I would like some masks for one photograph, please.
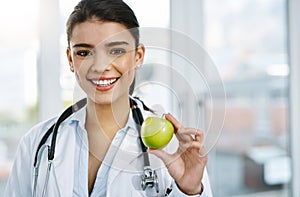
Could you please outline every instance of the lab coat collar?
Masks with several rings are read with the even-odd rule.
[[[74,179],[74,162],[68,162],[68,165],[63,161],[74,161],[74,155],[76,139],[75,138],[75,132],[71,132],[72,130],[74,131],[74,123],[76,123],[85,131],[86,111],[86,106],[79,110],[71,116],[68,120],[69,124],[62,125],[64,128],[64,132],[58,132],[58,135],[64,135],[57,138],[67,140],[68,141],[57,143],[57,148],[56,155],[65,155],[62,157],[55,157],[53,163],[55,166],[55,170],[57,185],[60,186],[60,193],[63,196],[71,196],[72,192],[73,184],[72,180]],[[110,174],[108,178],[108,186],[112,184],[116,179],[120,172],[125,171],[133,173],[139,173],[143,170],[143,165],[142,160],[137,158],[142,157],[142,153],[138,136],[138,131],[134,120],[132,114],[132,110],[130,110],[128,120],[126,126],[122,129],[126,131],[126,135],[122,143],[117,152],[113,162],[111,168]],[[139,108],[143,111],[141,102],[137,100]],[[65,146],[66,143],[69,146]],[[67,130],[71,131],[69,132]]]
[[[75,113],[69,118],[69,123],[71,124],[75,122],[78,122],[79,126],[84,130],[85,130],[86,112],[87,108],[85,105],[83,108],[79,110]],[[125,128],[131,128],[135,130],[137,129],[136,124],[133,118],[132,114],[132,110],[130,110],[128,120],[126,125]],[[137,102],[139,108],[142,109],[143,107],[140,101],[130,96],[133,99]]]
[[[87,107],[85,106],[79,110],[70,117],[69,122],[71,124],[75,122],[78,122],[78,125],[83,129],[85,128],[86,114]]]

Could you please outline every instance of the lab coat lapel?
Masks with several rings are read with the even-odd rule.
[[[62,125],[60,130],[59,130],[57,139],[59,139],[56,144],[56,148],[55,157],[53,163],[53,167],[57,183],[60,193],[61,196],[72,196],[73,192],[74,168],[75,134],[74,128],[69,123],[65,123],[64,127],[63,125]]]
[[[125,180],[121,181],[118,177],[121,172],[126,172],[126,173],[134,175],[134,174],[141,173],[143,166],[142,159],[140,159],[142,156],[142,152],[138,142],[137,133],[133,129],[129,127],[129,129],[121,145],[118,149],[114,159],[108,176],[107,187],[108,194],[111,192],[109,192],[112,188],[116,188],[117,183],[122,182],[123,182],[123,185]],[[132,184],[128,183],[128,190],[130,185]]]

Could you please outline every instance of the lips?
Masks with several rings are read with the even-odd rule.
[[[117,82],[119,78],[117,77],[112,77],[108,78],[102,77],[98,79],[92,79],[90,80],[92,84],[96,86],[96,89],[100,91],[105,91],[109,90],[114,87],[115,83]]]

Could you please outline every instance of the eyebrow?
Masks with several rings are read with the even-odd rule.
[[[110,42],[104,45],[107,47],[111,47],[121,45],[129,45],[129,43],[125,41],[112,41],[114,42]]]
[[[114,41],[112,42],[106,43],[105,46],[107,47],[111,47],[121,45],[129,45],[129,43],[125,41]],[[75,48],[77,47],[88,48],[94,48],[94,46],[90,44],[84,43],[78,43],[80,44],[76,44],[71,47]]]
[[[77,47],[90,48],[94,48],[94,46],[89,44],[83,43],[78,43],[80,44],[76,44],[71,47],[75,48]]]

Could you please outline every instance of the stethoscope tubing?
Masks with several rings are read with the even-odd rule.
[[[47,148],[49,152],[50,147],[48,146],[50,145],[45,144],[43,145],[42,145],[39,151],[37,156],[37,160],[36,160],[37,162],[35,167],[34,168],[34,174],[33,191],[33,197],[36,197],[37,185],[39,173],[39,169],[41,161],[42,155],[42,154],[45,150]],[[48,184],[47,178],[47,176],[49,180],[48,170],[49,172],[50,170],[51,169],[47,169],[47,173],[46,178],[44,185],[44,189],[47,181]],[[46,191],[44,192],[43,190],[43,196]]]
[[[42,197],[46,196],[47,188],[48,186],[50,173],[52,165],[52,160],[49,160],[48,163],[47,171],[46,176],[45,183],[43,189]]]
[[[48,164],[47,171],[43,188],[42,197],[44,197],[46,194],[49,181],[50,172],[52,167],[52,162],[54,158],[57,134],[60,124],[71,115],[76,112],[88,103],[86,97],[68,108],[61,114],[55,124],[52,125],[45,134],[39,144],[35,155],[34,162],[34,174],[33,197],[36,197],[37,185],[39,173],[39,169],[41,161],[42,155],[46,148],[48,149]],[[133,118],[139,130],[143,121],[143,117],[141,112],[137,105],[137,104],[134,100],[130,98],[130,103],[133,115]],[[149,156],[147,152],[147,148],[142,141],[140,131],[139,134],[140,144],[142,149],[144,161],[144,173],[146,173],[145,169],[150,169],[150,163]],[[47,140],[52,133],[51,146],[45,144]],[[156,188],[158,194],[158,185]],[[155,176],[155,178],[155,184],[157,181]]]

